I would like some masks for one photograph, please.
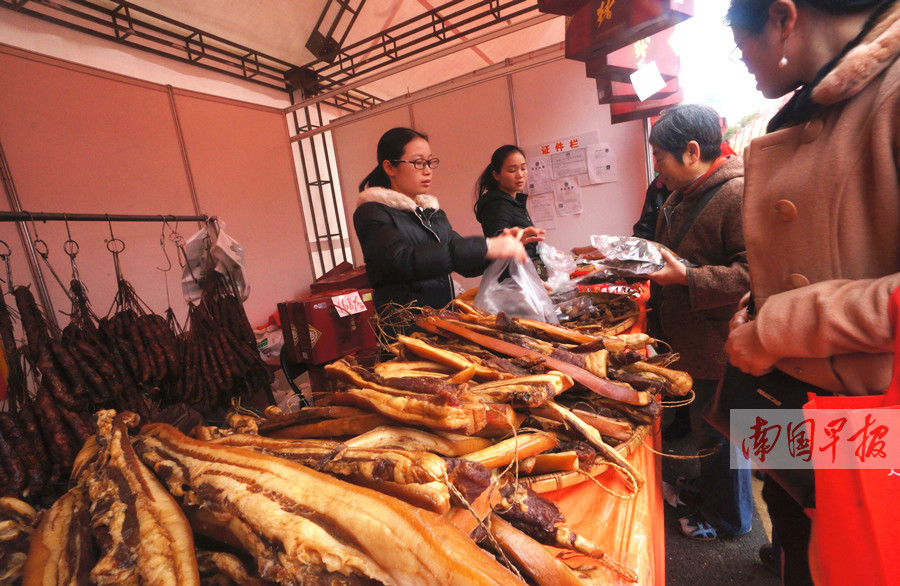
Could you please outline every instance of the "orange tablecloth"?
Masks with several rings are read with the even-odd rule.
[[[613,496],[600,487],[599,483],[617,495],[625,495],[627,491],[618,473],[611,469],[596,477],[597,483],[589,481],[543,495],[556,503],[565,515],[567,523],[577,532],[601,547],[606,554],[636,571],[641,585],[663,586],[665,579],[665,535],[662,487],[661,443],[657,422],[656,429],[628,459],[635,468],[644,478],[644,485],[634,498],[626,500]],[[646,331],[646,308],[649,297],[649,280],[631,285],[641,291],[638,303],[641,313],[637,322],[631,329],[630,333]],[[610,584],[619,584],[618,577],[610,572]]]
[[[640,584],[657,586],[665,583],[664,513],[661,486],[661,457],[650,449],[660,452],[660,435],[653,432],[628,459],[645,480],[644,485],[634,498],[628,500],[613,496],[591,480],[568,488],[542,494],[558,505],[565,516],[567,525],[597,545],[612,559],[628,566],[637,572]],[[618,473],[611,468],[594,479],[615,494],[624,495],[627,491]],[[627,584],[610,571],[610,584]]]

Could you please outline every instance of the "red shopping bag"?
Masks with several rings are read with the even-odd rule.
[[[850,468],[846,469],[815,469],[815,482],[816,509],[812,512],[811,563],[817,584],[832,586],[854,584],[900,585],[900,557],[896,545],[900,536],[900,470]],[[900,287],[891,295],[890,312],[895,332],[893,377],[886,395],[863,396],[813,397],[804,407],[804,411],[819,409],[849,410],[900,407],[900,303]],[[900,445],[896,441],[887,448],[900,449]]]

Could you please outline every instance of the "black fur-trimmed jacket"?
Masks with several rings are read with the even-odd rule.
[[[519,193],[514,197],[500,190],[489,190],[480,196],[475,205],[475,216],[482,226],[484,237],[496,237],[506,228],[515,227],[526,228],[534,225],[527,209],[527,194]],[[526,250],[531,258],[537,258],[537,243],[533,242],[525,245]]]
[[[360,193],[353,219],[355,230],[363,252],[367,275],[374,292],[375,305],[377,309],[390,302],[405,304],[415,301],[416,306],[444,307],[455,295],[451,273],[456,272],[466,277],[480,276],[486,265],[487,242],[484,237],[462,237],[453,231],[445,212],[441,210],[437,198],[426,194],[418,195],[415,201],[400,193],[386,188],[371,187]]]

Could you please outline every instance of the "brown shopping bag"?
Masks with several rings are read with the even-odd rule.
[[[900,469],[849,468],[841,469],[820,467],[815,470],[815,491],[816,509],[809,511],[813,521],[810,558],[817,584],[841,586],[849,584],[900,585],[900,552],[896,549],[900,535]],[[900,408],[900,327],[900,287],[891,295],[890,312],[895,332],[893,377],[886,395],[864,396],[814,396],[804,407],[805,416],[810,416],[814,410],[832,410],[851,411],[865,409]],[[885,440],[885,449],[900,450],[900,429],[889,428]],[[853,435],[858,430],[843,428],[843,436]],[[888,441],[892,429],[894,440]],[[848,416],[848,424],[854,421]]]

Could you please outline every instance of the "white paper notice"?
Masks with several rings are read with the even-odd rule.
[[[364,312],[366,307],[360,296],[359,291],[336,296],[331,298],[333,304],[338,313],[339,317],[346,317],[353,314]]]
[[[551,181],[550,159],[548,156],[532,157],[528,164],[528,194],[537,194],[548,193],[552,191]]]
[[[598,183],[613,182],[617,181],[617,172],[615,155],[608,143],[602,143],[598,145],[591,145],[588,149],[588,173],[591,183]]]
[[[631,82],[640,101],[644,101],[667,86],[663,79],[655,62],[656,61],[649,61],[637,69],[634,73],[630,75]]]
[[[534,225],[539,228],[546,229],[554,229],[557,227],[556,222],[556,212],[553,194],[549,188],[549,179],[548,181],[548,192],[533,195],[529,195],[527,202],[528,211]]]
[[[557,214],[561,216],[573,215],[582,213],[582,203],[580,187],[574,177],[568,177],[553,182]]]
[[[551,154],[551,159],[552,175],[553,179],[561,179],[587,173],[587,159],[586,150],[582,148]]]

